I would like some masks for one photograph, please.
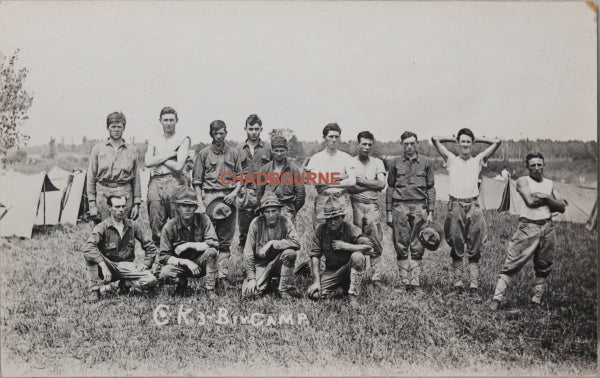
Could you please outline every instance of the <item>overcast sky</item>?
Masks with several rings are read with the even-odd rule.
[[[265,133],[276,127],[292,128],[301,140],[320,140],[323,126],[329,122],[339,122],[343,139],[351,139],[361,130],[371,130],[379,140],[397,140],[404,129],[414,130],[423,138],[435,135],[452,135],[461,127],[471,127],[477,135],[510,139],[538,138],[595,140],[597,104],[596,23],[594,10],[584,2],[340,2],[99,2],[0,2],[0,51],[7,55],[20,48],[19,65],[30,69],[25,87],[36,96],[23,131],[31,135],[31,144],[46,144],[51,136],[79,143],[82,137],[106,138],[106,114],[121,109],[127,117],[126,137],[140,141],[161,130],[157,117],[162,106],[173,106],[179,113],[179,129],[192,137],[193,142],[209,142],[208,124],[217,118],[227,122],[230,139],[242,140],[245,117],[254,112],[262,117]]]

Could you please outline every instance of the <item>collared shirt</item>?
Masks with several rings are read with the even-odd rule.
[[[205,214],[195,213],[192,224],[188,227],[184,225],[181,215],[171,219],[166,223],[161,232],[159,257],[158,262],[166,266],[168,260],[171,256],[194,260],[201,256],[203,252],[192,250],[183,251],[178,257],[175,253],[175,248],[180,244],[187,242],[206,242],[210,248],[217,248],[219,244],[215,230],[209,217]]]
[[[120,146],[115,149],[109,140],[96,144],[92,149],[87,172],[87,190],[88,200],[92,201],[96,201],[96,184],[116,184],[123,185],[128,184],[132,185],[133,198],[133,202],[137,204],[141,204],[141,187],[138,166],[137,151],[135,147],[131,147],[124,141]]]
[[[448,191],[450,196],[461,199],[477,197],[479,194],[479,189],[478,185],[479,181],[479,176],[482,167],[486,165],[483,159],[483,153],[465,160],[452,154],[449,154],[446,165],[449,175],[449,184]]]
[[[281,215],[277,220],[275,226],[271,228],[267,226],[265,217],[262,215],[253,219],[249,227],[245,246],[243,252],[243,266],[248,279],[255,279],[255,263],[263,265],[276,258],[279,253],[286,249],[299,250],[300,248],[299,238],[295,228],[291,220]],[[261,249],[268,241],[273,241],[272,246],[264,258],[255,258],[255,253]]]
[[[288,159],[287,159],[280,173],[278,185],[273,185],[267,184],[258,186],[257,191],[257,197],[260,201],[265,192],[275,192],[281,203],[297,212],[301,209],[305,202],[306,193],[301,174],[301,169],[295,164]],[[259,172],[269,174],[275,172],[275,162],[271,161],[261,167]],[[289,183],[288,177],[291,177],[291,183]],[[289,173],[289,175],[282,176],[285,173]],[[295,183],[301,181],[301,185]],[[284,179],[286,184],[283,183],[282,179]],[[296,175],[297,179],[294,176]]]
[[[368,180],[377,180],[377,176],[381,173],[385,175],[386,173],[384,165],[382,160],[374,157],[370,157],[366,164],[360,160],[359,156],[354,157],[356,170],[356,178],[361,177]],[[368,190],[359,193],[351,194],[351,198],[361,200],[375,200],[379,198],[380,191],[372,190]]]
[[[213,190],[232,189],[236,186],[233,182],[233,177],[227,177],[225,181],[229,183],[225,184],[220,180],[223,173],[237,174],[242,172],[241,161],[238,151],[225,144],[222,150],[212,143],[200,151],[195,161],[192,173],[193,177],[192,184],[201,186],[203,190]]]
[[[162,135],[151,139],[148,144],[148,151],[152,151],[151,156],[162,155],[177,151],[186,139],[190,139],[191,144],[191,139],[187,136],[178,134],[176,131],[173,135],[168,138]],[[173,173],[173,171],[163,163],[151,168],[150,173],[151,176]],[[175,156],[168,160],[177,161],[177,157]]]
[[[415,159],[409,159],[406,155],[394,158],[390,164],[388,175],[388,187],[386,191],[386,207],[387,211],[392,211],[393,201],[420,200],[426,201],[428,209],[428,211],[433,211],[435,206],[436,194],[434,183],[434,177],[433,160],[417,153]]]
[[[145,252],[145,256],[144,263],[147,268],[151,267],[157,253],[157,250],[150,237],[143,233],[141,227],[131,220],[124,219],[123,237],[121,237],[114,223],[112,217],[109,217],[94,227],[92,233],[85,243],[83,250],[86,261],[98,264],[103,261],[102,255],[111,261],[116,262],[128,261],[131,262],[135,260],[135,240],[137,239],[141,244]]]
[[[334,233],[328,227],[326,223],[320,224],[316,229],[312,241],[311,250],[308,257],[318,257],[325,256],[327,270],[335,270],[347,263],[350,259],[353,252],[349,251],[338,250],[334,251],[332,248],[332,241],[339,240],[353,244],[365,244],[374,247],[368,237],[363,234],[360,228],[348,222],[344,221],[342,225],[338,231]]]
[[[254,149],[253,154],[247,140],[239,147],[238,152],[239,152],[242,171],[245,174],[252,173],[255,177],[261,167],[272,160],[272,153],[270,144],[259,139]],[[253,187],[255,186],[249,183],[248,187]]]

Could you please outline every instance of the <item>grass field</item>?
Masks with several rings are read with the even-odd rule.
[[[393,289],[398,277],[389,228],[385,225],[384,252],[382,267],[386,287],[380,290],[369,286],[358,307],[352,307],[343,299],[313,302],[305,298],[292,302],[283,302],[272,296],[254,300],[242,300],[237,290],[211,303],[204,296],[203,281],[193,281],[194,295],[182,299],[170,297],[171,287],[161,287],[155,295],[113,296],[94,303],[85,302],[84,263],[81,247],[92,226],[83,222],[74,227],[41,230],[30,240],[13,240],[1,247],[1,346],[3,375],[350,375],[528,375],[595,375],[597,370],[597,234],[586,231],[583,225],[556,223],[558,242],[549,293],[542,309],[531,308],[528,304],[533,278],[531,262],[516,278],[508,296],[509,304],[505,310],[493,314],[487,309],[497,275],[504,258],[506,242],[516,227],[516,217],[486,212],[489,238],[483,254],[481,274],[482,303],[467,296],[449,296],[450,258],[446,252],[427,252],[423,263],[425,292],[421,294],[395,293]],[[254,313],[293,316],[293,324],[255,326],[232,324],[234,316],[245,316]],[[312,235],[310,199],[297,220],[303,250],[307,249]],[[158,305],[170,306],[169,325],[157,326],[152,315]],[[207,318],[206,325],[199,325],[200,313],[217,315],[227,310],[229,322],[223,325]],[[177,313],[181,305],[191,310],[195,324],[177,324]],[[241,275],[239,250],[235,247],[232,259],[235,274]],[[304,290],[308,285],[308,278],[298,276],[297,285]],[[435,218],[440,221],[445,214],[444,206],[439,203]],[[147,230],[147,217],[144,209],[142,219]],[[305,314],[307,321],[296,321]]]

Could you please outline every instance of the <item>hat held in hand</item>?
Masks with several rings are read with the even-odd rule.
[[[418,239],[422,246],[428,250],[433,251],[437,250],[441,242],[444,237],[444,233],[443,228],[434,222],[430,222],[429,225],[424,225],[419,234]]]
[[[231,207],[223,202],[223,197],[216,197],[209,203],[206,209],[206,214],[213,220],[220,220],[228,218],[231,215],[232,211]]]

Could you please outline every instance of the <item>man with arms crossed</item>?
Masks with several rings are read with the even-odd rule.
[[[206,214],[195,213],[198,206],[195,190],[189,188],[185,188],[177,194],[176,201],[178,208],[178,215],[166,223],[162,231],[161,236],[159,262],[165,266],[161,272],[159,278],[170,284],[177,284],[174,295],[184,295],[189,277],[201,277],[206,276],[205,286],[208,292],[209,299],[215,299],[215,285],[217,269],[217,252],[218,242],[216,233],[210,220]]]
[[[212,201],[221,201],[231,209],[231,213],[222,219],[211,219],[215,228],[219,243],[218,264],[218,283],[221,291],[230,288],[228,277],[229,271],[230,249],[235,230],[236,218],[236,209],[234,201],[241,186],[239,182],[234,184],[230,177],[242,172],[239,152],[226,144],[225,138],[227,134],[226,124],[220,120],[215,120],[210,125],[210,134],[213,140],[211,145],[206,147],[199,152],[193,168],[193,183],[199,204],[199,212],[204,213]],[[226,173],[230,175],[226,181],[221,178]],[[214,214],[208,214],[210,218]]]
[[[358,151],[354,164],[355,166],[356,184],[348,189],[352,204],[354,224],[362,229],[363,233],[371,232],[369,236],[374,243],[374,249],[373,254],[370,258],[370,263],[372,272],[370,280],[378,284],[380,280],[380,274],[377,268],[380,258],[382,252],[381,247],[383,240],[383,233],[381,225],[381,211],[379,203],[379,192],[385,188],[386,173],[384,165],[382,160],[370,156],[374,143],[374,135],[368,131],[364,131],[359,133],[357,137]]]
[[[143,234],[141,228],[131,220],[125,218],[126,206],[126,196],[110,196],[107,200],[110,212],[110,216],[94,227],[92,233],[85,243],[83,250],[88,272],[88,276],[92,293],[92,299],[96,299],[106,292],[113,291],[114,287],[108,284],[119,280],[119,290],[124,292],[127,288],[126,282],[130,281],[134,289],[148,290],[156,286],[157,280],[150,270],[158,251],[150,238]],[[134,263],[135,255],[135,239],[140,242],[145,252],[144,264]]]
[[[331,173],[336,173],[341,180],[334,184],[331,182],[328,184],[322,183],[315,186],[318,194],[315,199],[315,203],[313,215],[313,227],[324,222],[317,217],[323,210],[325,202],[331,197],[335,198],[341,206],[346,216],[346,220],[352,223],[352,208],[347,189],[356,184],[354,160],[350,155],[337,149],[340,139],[341,129],[337,123],[328,123],[323,130],[323,137],[325,149],[312,155],[304,170],[315,174],[324,173],[329,173],[331,178]]]
[[[186,187],[186,182],[184,170],[191,141],[189,137],[176,133],[176,126],[178,119],[176,111],[169,107],[164,107],[160,113],[159,120],[162,125],[164,134],[157,138],[150,140],[145,157],[145,166],[151,169],[147,196],[149,221],[153,240],[158,247],[160,242],[161,230],[168,219],[174,218],[177,214],[177,207],[174,202],[176,194]]]
[[[434,185],[434,173],[433,160],[418,153],[416,148],[418,142],[417,135],[409,130],[400,135],[404,151],[402,156],[394,158],[390,163],[388,175],[388,187],[386,191],[386,222],[392,229],[394,247],[396,251],[400,276],[400,284],[408,290],[420,290],[421,263],[425,249],[418,239],[418,235],[425,224],[432,223],[436,197],[436,191]]]
[[[469,286],[470,293],[478,298],[479,268],[479,262],[483,245],[487,231],[483,214],[478,202],[479,191],[478,180],[481,169],[500,146],[500,140],[475,139],[473,132],[467,128],[459,129],[456,139],[439,137],[432,137],[433,145],[444,160],[449,174],[449,193],[448,214],[446,218],[444,230],[446,239],[451,248],[452,266],[454,280],[453,287],[454,291],[458,293],[463,291],[463,258],[466,254],[468,258]],[[484,151],[474,157],[472,155],[472,146],[476,142],[490,145]],[[449,151],[442,143],[458,143],[458,157]]]
[[[276,195],[272,192],[268,192],[262,197],[258,211],[263,212],[251,222],[243,254],[243,264],[246,275],[241,294],[246,297],[264,293],[273,277],[279,276],[278,291],[282,299],[292,299],[295,291],[290,291],[296,256],[296,252],[300,247],[299,238],[291,219],[281,214],[282,205]]]
[[[244,128],[247,134],[247,138],[243,144],[239,147],[239,152],[242,171],[244,175],[252,174],[256,180],[256,175],[261,167],[272,160],[271,147],[268,142],[262,140],[260,137],[262,130],[262,121],[256,114],[252,114],[247,119]],[[236,198],[238,213],[238,222],[240,250],[244,249],[246,239],[250,223],[254,217],[258,203],[257,188],[255,184],[250,183],[242,186]]]
[[[87,172],[87,191],[91,217],[96,218],[100,214],[99,221],[103,220],[110,216],[110,211],[106,201],[109,196],[124,196],[127,200],[125,213],[127,218],[137,219],[141,202],[141,187],[138,161],[136,148],[128,145],[122,137],[126,123],[125,116],[120,112],[114,112],[108,115],[106,123],[109,134],[108,140],[99,143],[92,149]]]
[[[301,180],[301,169],[287,157],[288,147],[288,143],[286,137],[275,135],[271,141],[273,160],[261,167],[260,172],[266,174],[268,178],[270,174],[275,173],[279,176],[279,183],[275,185],[266,184],[258,186],[258,198],[262,198],[265,193],[272,192],[276,194],[282,204],[281,213],[294,221],[297,213],[303,206],[305,202],[305,190],[304,186],[296,183]],[[287,179],[291,176],[291,182]],[[296,176],[297,180],[293,177]]]
[[[535,305],[540,305],[547,288],[547,278],[550,273],[553,263],[553,252],[556,241],[552,220],[552,212],[558,212],[563,213],[567,205],[566,201],[562,200],[560,195],[554,187],[553,181],[543,177],[544,165],[544,156],[540,153],[529,153],[525,160],[529,175],[521,177],[517,180],[517,190],[526,205],[520,209],[519,225],[508,244],[506,260],[499,276],[490,308],[495,311],[499,309],[511,280],[523,267],[532,256],[535,273],[534,293],[530,301]]]
[[[344,219],[344,209],[337,199],[330,198],[325,202],[322,212],[318,215],[319,219],[325,221],[316,227],[309,256],[311,258],[313,282],[308,289],[308,294],[311,299],[339,296],[345,292],[349,294],[352,301],[356,303],[356,299],[360,294],[366,262],[365,255],[373,253],[373,246],[370,240],[362,234],[361,229]],[[320,260],[323,255],[325,259],[325,270],[320,273]]]

